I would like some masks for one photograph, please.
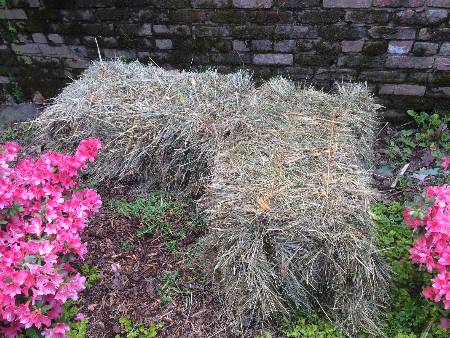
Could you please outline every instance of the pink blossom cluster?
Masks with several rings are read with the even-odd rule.
[[[407,224],[415,231],[420,231],[421,234],[410,250],[411,260],[415,263],[425,267],[429,273],[433,273],[432,284],[423,290],[423,295],[428,299],[437,303],[441,302],[445,310],[450,309],[450,186],[433,186],[426,189],[427,199],[420,202],[413,208],[408,208],[404,210],[404,218]]]
[[[17,160],[19,145],[13,142],[9,142],[0,147],[0,336],[17,337],[22,330],[32,327],[39,329],[45,337],[65,337],[69,327],[63,323],[57,323],[62,311],[62,305],[69,299],[76,300],[79,292],[83,290],[85,279],[70,265],[76,257],[83,258],[87,250],[86,244],[81,241],[80,234],[86,225],[88,220],[101,206],[100,196],[92,189],[79,190],[78,173],[86,169],[88,161],[92,162],[101,146],[100,141],[95,138],[81,141],[74,155],[67,155],[54,152],[48,152],[35,159],[28,158]]]

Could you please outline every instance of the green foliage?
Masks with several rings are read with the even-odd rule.
[[[264,333],[255,337],[256,338],[272,338],[272,334],[267,332]]]
[[[160,276],[158,281],[159,283],[158,293],[160,297],[163,304],[168,305],[172,300],[172,298],[181,295],[187,295],[191,293],[189,291],[181,287],[180,278],[180,272],[177,270],[173,270],[171,271],[166,271]]]
[[[425,299],[421,293],[424,287],[429,281],[428,273],[418,271],[417,267],[411,263],[408,251],[414,241],[414,236],[411,229],[404,224],[402,213],[405,205],[397,202],[377,203],[371,206],[377,235],[378,247],[382,255],[392,268],[391,301],[387,310],[386,319],[383,324],[386,337],[406,338],[421,337],[436,338],[447,337],[446,333],[437,325],[439,314],[434,304]]]
[[[83,264],[81,268],[81,274],[86,277],[86,280],[85,285],[87,289],[89,289],[96,283],[100,280],[100,278],[97,272],[97,268],[94,266],[90,266],[87,264]]]
[[[6,0],[0,0],[0,7],[5,7],[6,3]]]
[[[438,151],[443,150],[447,153],[450,153],[450,134],[448,129],[444,128],[450,121],[450,113],[443,115],[435,113],[431,115],[425,112],[417,113],[411,110],[407,112],[409,116],[411,116],[417,124],[419,128],[418,132],[415,134],[415,138],[421,148],[427,148],[434,147]],[[439,157],[443,156],[438,152],[435,156]]]
[[[122,250],[126,252],[130,252],[133,251],[134,247],[133,241],[131,240],[125,240],[121,242],[121,246]]]
[[[121,317],[119,320],[120,325],[125,332],[125,338],[152,338],[157,337],[158,331],[160,329],[163,327],[163,323],[152,323],[147,327],[140,323],[133,323],[132,320],[126,317]],[[115,338],[121,338],[121,335],[116,335]]]
[[[88,326],[88,320],[75,321],[75,316],[79,313],[79,308],[76,306],[74,301],[67,301],[63,306],[63,312],[60,318],[60,321],[65,323],[69,325],[70,329],[68,333],[68,338],[86,338],[86,333]]]
[[[33,327],[32,327],[30,328],[29,328],[23,333],[18,336],[20,338],[41,338],[43,337],[37,328]]]
[[[112,199],[108,201],[108,206],[120,215],[129,219],[138,218],[141,224],[140,228],[136,233],[137,238],[154,235],[159,230],[165,240],[166,248],[170,253],[176,253],[178,249],[178,241],[186,237],[186,229],[173,229],[169,223],[164,219],[170,214],[175,214],[181,212],[182,205],[176,201],[161,196],[153,193],[144,198],[138,198],[131,202],[124,199]],[[122,241],[121,246],[124,251],[132,251],[134,246],[133,243],[133,238]]]
[[[388,152],[391,163],[397,168],[400,164],[398,158],[403,163],[407,161],[415,148],[428,149],[432,149],[432,155],[439,159],[444,155],[450,153],[450,132],[446,127],[450,120],[450,112],[444,115],[434,114],[429,114],[425,112],[418,113],[411,110],[406,113],[412,117],[417,127],[413,129],[405,129],[400,131],[395,138],[388,142]]]
[[[344,336],[336,330],[330,322],[320,319],[315,315],[314,315],[307,319],[307,320],[303,317],[299,317],[294,319],[288,323],[284,325],[283,333],[288,337],[315,338],[344,338]]]
[[[124,199],[110,199],[108,202],[108,206],[114,210],[120,215],[127,218],[137,218],[141,221],[142,225],[141,229],[138,231],[137,236],[141,237],[149,235],[153,235],[158,228],[166,233],[169,232],[170,225],[165,222],[163,216],[168,212],[177,212],[181,209],[181,205],[178,203],[169,199],[166,199],[154,193],[149,195],[145,198],[138,198],[135,200],[130,202]]]
[[[11,94],[16,101],[19,102],[23,102],[25,99],[25,95],[22,89],[18,83],[16,82],[12,82],[11,93]]]
[[[17,134],[13,129],[9,128],[8,128],[4,130],[3,130],[0,135],[0,143],[17,139],[18,135]]]

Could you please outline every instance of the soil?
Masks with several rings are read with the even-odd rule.
[[[138,219],[128,219],[120,216],[105,205],[93,219],[82,236],[88,244],[88,253],[83,262],[96,267],[100,278],[98,283],[83,293],[77,304],[89,320],[88,337],[112,337],[123,332],[119,324],[119,317],[128,317],[134,321],[146,324],[160,323],[164,325],[159,334],[164,337],[231,337],[226,319],[220,317],[221,309],[220,301],[208,290],[212,287],[202,281],[202,275],[197,265],[187,260],[186,253],[204,233],[204,228],[194,230],[184,216],[190,211],[187,204],[183,213],[175,215],[166,215],[165,219],[173,229],[189,229],[185,238],[178,242],[178,249],[176,253],[170,253],[166,247],[166,242],[162,234],[158,233],[150,237],[137,238],[135,235],[141,225]],[[167,305],[162,302],[161,286],[164,282],[162,275],[178,270],[180,277],[175,289],[181,290],[182,294],[172,296]],[[118,199],[118,194],[103,194],[102,197],[105,202],[111,195]],[[128,248],[124,249],[123,243],[131,243]]]

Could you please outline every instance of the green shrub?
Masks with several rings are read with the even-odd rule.
[[[119,320],[120,325],[125,332],[125,338],[153,338],[157,336],[158,330],[162,328],[163,324],[159,323],[155,324],[156,323],[152,323],[147,327],[140,323],[133,323],[132,320],[126,317],[121,317]],[[121,338],[121,335],[116,335],[115,338]]]
[[[100,280],[100,277],[97,272],[97,268],[94,266],[90,266],[87,264],[83,264],[81,270],[82,275],[86,277],[86,280],[85,285],[87,289],[89,289],[96,283]]]
[[[320,319],[315,315],[307,320],[305,318],[301,317],[296,318],[284,326],[283,333],[288,337],[315,338],[344,338],[344,336],[336,330],[330,322]]]

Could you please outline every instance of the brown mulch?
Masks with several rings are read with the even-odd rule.
[[[97,267],[100,280],[83,293],[77,304],[89,320],[88,337],[113,337],[122,332],[118,319],[123,316],[145,324],[160,323],[164,325],[158,336],[169,337],[229,337],[227,324],[221,317],[221,303],[208,291],[209,285],[201,281],[201,275],[194,264],[188,264],[182,254],[203,235],[204,229],[191,230],[188,224],[183,224],[180,216],[169,215],[169,221],[172,227],[187,229],[187,236],[178,243],[178,254],[168,252],[163,236],[157,233],[148,237],[136,238],[135,234],[140,227],[139,221],[135,219],[127,219],[119,216],[104,205],[99,213],[93,218],[83,234],[84,239],[88,244],[88,252],[84,263]],[[163,304],[159,291],[162,273],[179,270],[181,278],[178,288],[184,291],[182,295],[174,296],[168,304]],[[134,238],[131,247],[127,250],[122,247],[122,242]],[[102,193],[104,202],[108,198]]]
[[[136,238],[136,232],[141,226],[139,219],[128,219],[120,216],[108,207],[106,201],[111,197],[120,198],[122,193],[116,193],[101,187],[100,191],[104,204],[100,211],[90,222],[83,234],[83,240],[88,243],[88,252],[83,263],[96,267],[100,280],[82,293],[77,305],[90,322],[86,337],[93,338],[113,337],[124,333],[119,323],[119,317],[128,317],[135,323],[141,322],[147,325],[154,323],[163,323],[163,328],[159,330],[158,337],[193,337],[198,338],[215,337],[219,338],[243,336],[252,337],[271,330],[262,328],[250,328],[245,334],[236,335],[235,328],[223,315],[222,303],[212,290],[212,285],[207,282],[201,267],[195,259],[189,261],[186,251],[198,243],[206,231],[205,227],[191,227],[188,215],[194,206],[186,204],[182,212],[175,215],[169,214],[164,217],[173,230],[186,229],[186,237],[178,242],[178,250],[174,253],[169,252],[163,235],[158,232],[151,236]],[[160,290],[162,283],[161,276],[166,272],[178,270],[181,278],[177,288],[184,292],[179,295],[174,295],[168,304],[162,303]],[[126,250],[123,246],[124,241],[132,239],[132,246]]]

